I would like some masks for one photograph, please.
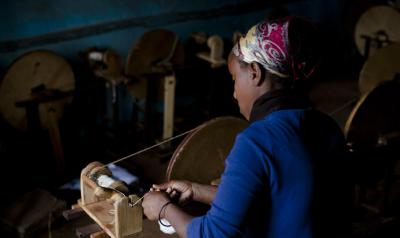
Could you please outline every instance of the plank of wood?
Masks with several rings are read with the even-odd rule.
[[[115,210],[114,209],[113,202],[108,200],[103,200],[105,201],[102,201],[90,204],[84,205],[81,204],[81,206],[86,213],[110,236],[115,238],[114,220],[114,216]]]
[[[95,182],[82,173],[81,174],[80,184],[81,188],[81,201],[83,205],[88,204],[90,204],[99,201],[99,198],[94,194],[96,187],[98,187]]]
[[[175,90],[176,80],[174,75],[169,75],[164,78],[164,111],[163,132],[163,140],[171,138],[173,134],[174,122],[174,112]]]
[[[64,213],[62,213],[65,219],[68,221],[84,216],[86,214],[82,208],[75,208],[77,209],[66,210],[62,212]]]
[[[102,230],[103,231],[96,232],[90,235],[90,238],[108,238],[109,236],[108,237],[107,233]]]
[[[115,221],[116,233],[117,237],[123,237],[141,232],[142,231],[142,227],[143,213],[142,208],[139,204],[133,207],[129,207],[128,202],[128,198],[123,198],[117,201],[116,201],[114,205],[116,213],[115,216]],[[139,198],[138,196],[134,195],[130,195],[132,202],[136,202]]]
[[[59,114],[56,110],[57,107],[53,107],[52,104],[54,103],[45,103],[44,106],[46,109],[47,113],[44,114],[48,123],[48,131],[52,146],[53,150],[54,157],[56,158],[56,162],[58,171],[62,176],[64,173],[64,167],[65,165],[63,149],[61,137],[58,120]]]

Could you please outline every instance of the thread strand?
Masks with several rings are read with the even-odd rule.
[[[183,136],[192,132],[197,129],[197,127],[182,133],[178,135],[165,140],[161,142],[151,146],[143,149],[134,153],[121,158],[111,162],[100,167],[106,167],[109,165],[117,163],[132,157],[145,152],[161,145],[166,143]]]

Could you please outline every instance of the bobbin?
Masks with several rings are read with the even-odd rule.
[[[87,165],[82,171],[83,174],[89,178],[99,186],[94,189],[94,196],[103,199],[109,199],[116,200],[129,193],[129,189],[124,182],[119,180],[115,180],[112,176],[112,172],[105,165],[98,161],[94,161]]]
[[[130,195],[127,187],[124,182],[114,179],[111,172],[106,166],[96,160],[87,166],[81,171],[81,199],[77,202],[82,208],[110,237],[115,238],[132,237],[130,236],[141,231],[142,231],[143,213],[141,205],[139,202],[139,197],[135,195]]]

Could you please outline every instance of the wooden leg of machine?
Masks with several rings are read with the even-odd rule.
[[[174,75],[169,75],[164,78],[164,107],[163,128],[163,135],[162,139],[165,140],[170,138],[173,136],[174,120],[174,106],[175,92],[175,88],[176,80]],[[168,144],[168,142],[166,146],[170,146]]]
[[[102,231],[98,231],[100,232],[96,232],[90,235],[90,238],[107,238],[109,237],[106,232]]]
[[[76,229],[76,233],[77,237],[81,238],[86,237],[87,237],[91,234],[101,231],[101,227],[100,227],[96,224],[92,224]]]
[[[92,171],[98,170],[102,176],[106,173],[112,174],[99,163],[91,163],[81,173],[81,198],[78,202],[82,209],[112,238],[125,238],[140,232],[142,231],[143,213],[141,205],[139,203],[132,207],[128,204],[133,204],[140,198],[135,195],[129,195],[129,198],[113,191],[103,192],[99,193],[103,188],[98,186],[97,183],[90,178]]]
[[[48,131],[49,129],[49,134],[53,149],[53,152],[55,157],[57,161],[57,166],[58,172],[62,174],[64,171],[64,157],[61,139],[57,115],[55,109],[50,106],[47,111],[47,120],[49,124]]]
[[[142,210],[141,206],[129,207],[128,203],[128,199],[125,197],[115,202],[114,206],[116,212],[115,217],[115,221],[116,233],[117,237],[125,237],[142,231]],[[130,199],[134,202],[139,199],[137,196],[131,194]]]

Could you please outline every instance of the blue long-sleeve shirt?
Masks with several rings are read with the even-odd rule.
[[[268,115],[263,119],[255,122],[237,136],[235,143],[226,161],[226,166],[214,200],[207,214],[196,218],[188,225],[187,232],[188,237],[271,237],[290,238],[327,237],[334,234],[334,230],[340,230],[341,224],[336,219],[343,215],[345,199],[343,191],[345,179],[337,179],[341,166],[345,160],[344,149],[344,141],[339,127],[328,117],[312,109],[292,109],[276,111]],[[344,171],[341,175],[345,177]]]

